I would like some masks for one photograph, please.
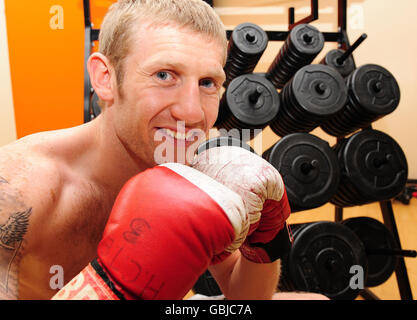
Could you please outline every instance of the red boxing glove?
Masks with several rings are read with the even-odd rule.
[[[235,146],[219,146],[200,152],[193,161],[192,167],[219,181],[240,195],[244,201],[246,210],[249,214],[250,226],[247,238],[240,249],[243,256],[249,260],[258,263],[269,263],[281,258],[291,246],[289,231],[286,227],[286,221],[291,212],[283,181],[279,173],[272,165],[262,158],[246,149]]]
[[[83,280],[75,279],[69,283],[69,289],[65,291],[65,286],[54,299],[91,298],[91,291],[94,297],[100,299],[108,296],[112,299],[120,298],[133,299],[182,299],[210,264],[220,262],[241,245],[247,234],[249,227],[248,218],[241,197],[228,188],[194,169],[177,163],[169,163],[146,170],[128,181],[122,189],[115,202],[101,241],[98,247],[98,258],[81,273]],[[74,289],[78,285],[78,293],[67,292]],[[88,285],[80,283],[88,278]]]

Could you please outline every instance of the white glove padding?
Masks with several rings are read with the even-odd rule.
[[[250,228],[247,239],[241,249],[242,254],[248,259],[259,263],[270,262],[277,259],[277,253],[272,251],[281,250],[276,246],[271,244],[279,232],[284,228],[286,220],[290,214],[290,210],[283,181],[278,171],[268,162],[259,156],[243,148],[232,146],[222,146],[210,148],[198,154],[192,163],[192,167],[204,173],[225,185],[240,195],[244,201],[245,207],[249,215]]]

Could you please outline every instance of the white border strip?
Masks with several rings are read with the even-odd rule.
[[[4,0],[0,0],[0,146],[16,140],[17,136],[14,109],[11,80],[10,67],[8,44],[7,30]]]

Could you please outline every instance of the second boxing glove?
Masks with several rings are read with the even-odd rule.
[[[290,236],[286,226],[286,221],[291,212],[282,178],[278,171],[269,163],[259,156],[243,148],[235,146],[220,146],[203,150],[198,154],[192,163],[192,167],[215,179],[233,190],[241,196],[244,201],[250,220],[250,228],[247,238],[240,249],[242,255],[252,262],[261,263],[269,263],[281,257],[290,247]]]

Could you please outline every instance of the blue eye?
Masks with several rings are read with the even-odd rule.
[[[208,79],[204,79],[200,81],[200,85],[205,87],[210,88],[214,86],[214,82],[212,80]]]
[[[157,72],[156,76],[161,80],[167,80],[169,77],[169,73],[165,71],[161,71]]]

